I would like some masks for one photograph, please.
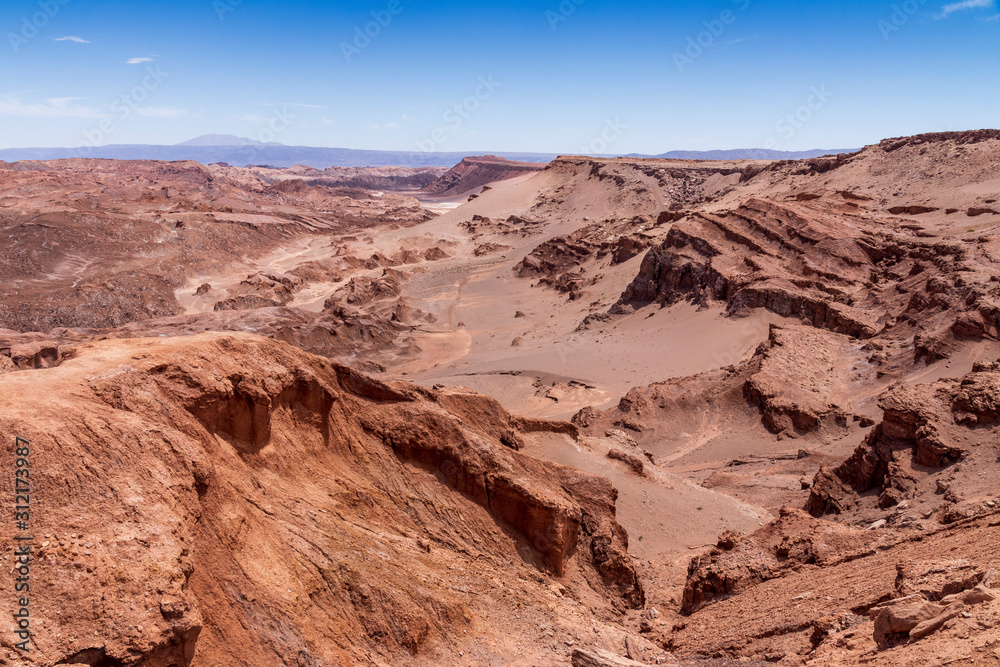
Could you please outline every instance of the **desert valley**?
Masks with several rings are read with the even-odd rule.
[[[31,538],[30,652],[12,630],[0,627],[0,664],[177,667],[377,665],[571,665],[575,667],[781,665],[1000,665],[1000,130],[975,130],[891,138],[853,152],[796,160],[690,160],[562,156],[547,164],[471,155],[453,167],[289,167],[85,159],[0,162],[0,419],[6,476],[30,460]],[[12,546],[22,533],[5,519],[0,538]],[[11,586],[3,586],[5,609],[25,606]],[[19,565],[12,548],[2,556],[8,571]]]

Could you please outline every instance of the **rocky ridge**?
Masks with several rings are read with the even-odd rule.
[[[57,367],[2,375],[3,431],[31,441],[33,496],[47,507],[32,524],[38,538],[32,609],[37,615],[38,651],[16,657],[5,638],[0,653],[20,663],[273,665],[273,655],[295,655],[301,664],[387,664],[446,651],[463,641],[455,632],[498,621],[474,591],[493,587],[497,573],[518,581],[527,562],[538,581],[563,582],[592,609],[623,609],[643,605],[643,593],[627,552],[628,537],[615,520],[615,490],[604,479],[522,455],[515,444],[525,430],[566,430],[569,425],[513,418],[489,397],[379,382],[350,369],[253,335],[205,334],[196,337],[86,343],[66,352]],[[528,578],[525,599],[546,600],[551,592]],[[461,563],[460,586],[448,572]]]

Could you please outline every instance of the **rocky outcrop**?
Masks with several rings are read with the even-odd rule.
[[[515,215],[511,215],[502,220],[496,220],[476,214],[469,220],[461,223],[461,227],[470,234],[473,241],[484,237],[495,238],[497,234],[506,237],[514,237],[525,238],[543,233],[545,225],[541,220],[529,219]],[[509,246],[487,242],[483,244],[479,244],[476,249],[483,248],[477,256],[481,256],[495,252],[501,249],[509,249]]]
[[[1000,211],[991,208],[983,207],[970,207],[967,212],[968,217],[976,217],[984,215],[995,215],[1000,214]]]
[[[571,661],[573,667],[649,667],[648,664],[635,661],[628,658],[618,656],[608,651],[596,647],[587,649],[574,649],[572,654]],[[673,661],[665,663],[661,661],[656,664],[676,665],[680,663]]]
[[[630,604],[641,604],[642,592],[635,575],[626,562],[627,537],[617,525],[609,522],[617,492],[606,481],[566,468],[555,468],[525,456],[511,461],[506,451],[519,449],[516,423],[491,398],[475,395],[445,395],[440,402],[451,412],[471,424],[486,424],[485,431],[494,434],[505,449],[485,450],[473,440],[454,446],[448,440],[461,440],[461,434],[438,418],[407,411],[399,419],[375,425],[363,421],[366,431],[383,440],[400,457],[439,469],[449,484],[488,509],[499,519],[522,533],[557,574],[564,574],[567,558],[581,540],[590,543],[593,561],[605,582],[617,588]],[[541,482],[550,476],[559,486]],[[536,430],[542,430],[543,424],[534,424]]]
[[[954,484],[971,495],[986,491],[987,485],[973,481],[989,462],[992,448],[998,441],[996,409],[1000,403],[1000,370],[997,364],[977,364],[972,373],[959,380],[943,380],[927,385],[897,385],[880,398],[883,419],[847,461],[835,468],[824,468],[816,475],[807,508],[815,515],[844,512],[864,505],[862,496],[875,489],[879,508],[891,508],[904,501],[928,496],[948,488],[959,471],[966,482]],[[934,471],[946,472],[950,468],[954,469],[950,475],[945,476]]]
[[[423,256],[426,261],[439,261],[450,258],[450,255],[440,248],[435,246],[427,250]]]
[[[641,476],[645,474],[645,461],[637,455],[630,452],[623,451],[617,448],[613,448],[608,451],[607,456],[610,459],[620,461],[626,465],[636,474]]]
[[[959,333],[982,337],[996,337],[995,288],[990,258],[973,267],[972,257],[980,255],[975,248],[937,241],[922,241],[907,233],[887,231],[885,224],[847,210],[853,203],[828,199],[780,202],[753,198],[731,211],[719,214],[697,213],[674,225],[661,245],[648,252],[638,273],[612,312],[625,312],[633,306],[651,302],[670,304],[686,299],[697,303],[724,302],[730,315],[740,315],[758,308],[856,338],[871,338],[891,328],[904,336],[920,317],[922,327],[911,329],[915,333],[949,332],[957,318],[965,317]]]
[[[304,287],[304,281],[296,276],[284,276],[260,272],[244,279],[237,287],[230,291],[229,297],[216,303],[213,309],[217,311],[232,310],[246,310],[259,308],[283,306],[291,302],[294,297],[294,293]]]
[[[440,393],[405,384],[388,384],[280,343],[245,334],[206,334],[190,338],[119,340],[82,344],[58,368],[0,375],[0,430],[31,442],[32,497],[46,507],[32,516],[39,567],[33,570],[32,630],[47,638],[45,654],[15,654],[9,643],[0,646],[1,659],[23,665],[81,662],[96,664],[258,665],[293,664],[349,665],[412,656],[498,611],[496,600],[481,606],[476,592],[523,558],[555,577],[569,573],[610,609],[642,606],[643,594],[627,552],[628,536],[614,519],[616,490],[604,479],[527,456],[513,449],[520,423],[487,397],[457,392]],[[545,586],[525,587],[523,595],[549,595]],[[12,540],[13,523],[0,528],[4,541]]]
[[[342,167],[330,167],[321,172],[321,177],[308,179],[309,184],[340,188],[356,188],[380,191],[420,191],[441,177],[447,171],[445,168],[431,167],[406,168],[402,167],[374,167],[364,168]]]
[[[514,268],[520,278],[539,278],[537,283],[577,297],[585,287],[594,284],[594,279],[587,279],[596,269],[584,272],[583,268],[610,257],[608,265],[613,266],[627,261],[647,250],[664,237],[666,232],[662,222],[646,216],[636,216],[629,219],[611,219],[588,225],[568,235],[552,238],[539,245]]]
[[[918,205],[909,205],[905,206],[897,206],[889,208],[889,213],[896,215],[920,215],[933,212],[939,210],[938,208]]]
[[[803,434],[818,431],[825,422],[827,427],[847,426],[848,414],[836,404],[838,397],[835,385],[842,370],[843,349],[846,342],[841,335],[806,327],[792,326],[786,327],[770,326],[768,341],[759,348],[751,364],[752,368],[744,385],[744,394],[749,403],[760,408],[764,425],[773,433]]]
[[[980,129],[982,130],[959,131],[930,133],[886,139],[882,140],[877,146],[886,152],[893,152],[906,147],[921,146],[936,143],[948,143],[960,146],[970,145],[982,142],[1000,140],[1000,130],[994,129]]]
[[[483,243],[477,245],[473,253],[475,257],[483,257],[502,252],[511,248],[510,246],[492,243]]]
[[[963,614],[969,616],[969,607],[996,600],[995,593],[982,584],[945,597],[939,602],[932,602],[919,595],[911,595],[889,601],[873,609],[871,615],[874,621],[874,639],[879,648],[884,650],[904,642],[916,642],[939,630],[949,621]]]
[[[461,162],[428,186],[425,191],[435,196],[443,197],[459,195],[490,184],[545,169],[546,165],[542,163],[517,162],[491,155],[474,157],[466,157]]]
[[[788,571],[806,565],[829,565],[873,541],[870,533],[813,518],[804,512],[791,508],[783,508],[778,519],[748,536],[727,532],[720,537],[717,546],[706,554],[690,560],[681,603],[681,613],[691,614],[717,599],[733,595],[767,580],[782,576]]]
[[[9,351],[9,359],[13,366],[20,370],[40,369],[58,366],[61,360],[61,353],[57,343],[50,341],[34,341],[12,345]]]
[[[966,559],[941,559],[926,561],[904,561],[897,564],[895,587],[898,597],[905,597],[918,595],[929,601],[940,601],[944,598],[970,589],[983,582],[988,573],[982,566]]]
[[[385,269],[380,277],[374,278],[364,275],[353,278],[346,285],[335,292],[326,302],[325,308],[329,309],[337,305],[342,304],[357,308],[368,305],[374,302],[400,296],[402,273],[391,269]]]
[[[926,664],[928,655],[950,655],[984,639],[991,643],[996,631],[996,603],[963,604],[964,622],[946,624],[915,642],[912,635],[893,638],[904,640],[888,652],[880,654],[873,638],[876,620],[885,604],[917,602],[949,606],[955,599],[950,595],[966,596],[978,586],[993,587],[987,571],[994,556],[998,531],[995,514],[929,531],[867,531],[830,524],[832,531],[848,531],[866,542],[848,541],[828,552],[833,557],[806,564],[790,560],[777,576],[720,597],[677,622],[660,635],[666,649],[681,657],[694,654],[724,656],[734,661],[783,661],[794,664],[859,665],[868,662],[914,666]],[[791,523],[791,534],[808,533],[803,525]],[[932,610],[934,618],[941,618],[940,610]],[[927,590],[934,597],[926,597],[918,590]]]
[[[796,317],[816,326],[858,337],[870,337],[878,333],[887,314],[871,308],[862,309],[851,298],[852,287],[869,280],[876,267],[864,248],[865,240],[839,240],[836,220],[810,212],[804,203],[793,204],[751,199],[735,211],[722,215],[698,214],[686,223],[676,223],[661,246],[647,255],[637,277],[623,294],[620,303],[657,301],[672,303],[687,298],[700,302],[715,300],[727,302],[731,312],[760,307],[788,317]]]

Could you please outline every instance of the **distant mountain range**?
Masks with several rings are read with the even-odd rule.
[[[231,147],[254,146],[270,146],[283,147],[286,145],[275,142],[262,142],[251,139],[231,135],[213,134],[207,134],[188,141],[177,144],[177,146],[200,147]]]
[[[143,159],[164,161],[193,160],[205,164],[223,162],[234,166],[267,165],[277,167],[304,165],[320,169],[331,167],[376,167],[393,166],[416,167],[452,167],[470,155],[492,154],[518,162],[550,162],[559,155],[550,153],[519,153],[490,151],[468,152],[426,152],[382,151],[294,146],[272,143],[264,143],[230,135],[205,135],[176,145],[114,145],[78,148],[22,148],[0,149],[0,160],[11,162],[25,160],[50,160],[80,157],[127,160]],[[650,157],[672,159],[800,159],[856,150],[814,150],[799,152],[787,152],[762,149],[705,151],[674,151],[658,155],[631,155],[627,157]]]

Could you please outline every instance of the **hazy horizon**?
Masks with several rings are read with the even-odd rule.
[[[405,150],[353,148],[341,146],[325,146],[305,144],[290,144],[274,141],[262,142],[252,138],[222,133],[207,133],[187,140],[169,144],[153,143],[129,144],[95,144],[94,148],[108,148],[119,146],[188,147],[197,148],[256,146],[262,148],[305,148],[358,151],[363,152],[420,152]],[[662,151],[662,153],[683,152],[703,153],[708,152],[722,152],[768,150],[760,146],[738,146],[695,150],[673,149]],[[783,151],[778,148],[772,149],[776,152],[800,153],[826,149],[831,150],[857,150],[864,147],[860,145],[855,147],[833,146],[824,147],[820,146],[794,151]],[[484,155],[489,153],[489,147],[480,147],[480,150],[433,151],[448,154]],[[571,152],[562,153],[527,150],[503,150],[499,153],[519,153],[544,155],[575,154]],[[0,146],[0,150],[13,149],[61,149],[73,147],[62,146],[35,146],[13,147]],[[655,155],[649,152],[643,153],[632,152],[631,154]],[[219,138],[219,141],[208,141],[209,138]],[[623,155],[629,154],[612,152],[608,154]]]

